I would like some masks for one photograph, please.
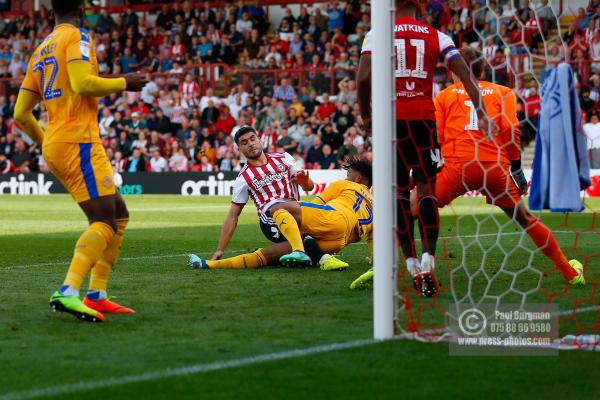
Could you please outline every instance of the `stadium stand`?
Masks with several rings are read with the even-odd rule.
[[[134,172],[239,170],[244,163],[230,137],[240,125],[251,124],[259,130],[264,148],[270,151],[288,151],[306,168],[335,168],[347,157],[358,155],[370,160],[372,143],[363,130],[356,102],[355,76],[362,39],[370,28],[369,7],[366,0],[354,0],[346,2],[332,1],[317,6],[308,1],[295,12],[286,7],[280,22],[268,14],[266,6],[245,5],[244,1],[226,2],[218,7],[210,2],[177,2],[158,5],[132,2],[130,7],[92,8],[86,18],[86,26],[93,34],[101,74],[120,74],[142,69],[151,75],[151,81],[141,94],[127,93],[102,98],[98,115],[104,147],[119,172]],[[485,1],[429,0],[425,17],[430,24],[451,36],[457,46],[475,46],[482,50],[488,62],[490,78],[515,88],[519,98],[522,143],[528,153],[535,135],[539,105],[538,82],[522,72],[530,68],[539,71],[547,64],[554,65],[566,57],[577,72],[587,132],[597,133],[600,93],[600,8],[597,1],[591,0],[587,9],[581,8],[571,17],[561,17],[563,46],[561,40],[545,41],[558,28],[547,0],[532,5],[526,0],[492,2],[485,8]],[[17,92],[31,52],[52,29],[54,20],[43,6],[40,11],[0,17],[0,173],[48,171],[39,149],[26,139],[12,121]],[[449,82],[444,64],[440,62],[436,75],[437,86],[442,90]],[[47,124],[47,116],[42,106],[36,111],[42,125]],[[529,65],[526,48],[534,53],[533,65]],[[600,143],[590,143],[590,150],[596,152]],[[294,1],[277,1],[284,7]]]

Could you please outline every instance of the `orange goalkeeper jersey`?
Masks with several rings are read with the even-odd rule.
[[[476,110],[464,88],[463,83],[455,83],[438,94],[435,100],[436,118],[439,140],[443,157],[448,162],[464,163],[476,159],[480,161],[492,161],[507,165],[510,160],[520,160],[520,134],[516,108],[516,96],[510,88],[497,84],[484,81],[478,81],[484,103],[489,115],[498,126],[499,130],[493,141],[488,141],[478,129],[478,120]]]
[[[86,62],[92,64],[92,73],[97,75],[97,62],[93,44],[89,32],[83,28],[78,28],[73,25],[65,23],[57,25],[54,29],[37,48],[32,55],[21,89],[35,93],[41,98],[48,112],[49,118],[49,124],[44,136],[44,145],[55,143],[87,143],[100,142],[98,122],[97,121],[98,99],[94,97],[84,97],[75,93],[71,87],[66,64],[73,62]]]

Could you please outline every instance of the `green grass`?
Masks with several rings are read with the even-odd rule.
[[[50,313],[48,297],[63,280],[74,243],[86,224],[83,215],[68,196],[46,197],[0,197],[0,400],[3,394],[124,376],[367,338],[372,336],[372,293],[348,291],[349,282],[366,269],[366,245],[352,245],[341,254],[353,267],[343,272],[275,268],[235,271],[187,271],[183,254],[193,251],[209,255],[214,250],[229,200],[224,198],[195,198],[168,196],[127,197],[131,218],[120,260],[111,280],[110,292],[121,302],[138,310],[136,315],[109,316],[107,324],[83,324],[69,316]],[[536,398],[597,398],[600,384],[589,371],[598,364],[598,353],[562,351],[558,357],[448,357],[448,344],[428,344],[401,340],[286,360],[274,361],[216,371],[115,386],[57,396],[88,399],[241,398],[407,398],[472,398],[484,394],[489,398],[531,397]],[[442,305],[453,299],[448,286],[450,270],[455,270],[455,296],[464,296],[471,280],[470,292],[475,296],[502,296],[502,302],[520,301],[522,296],[509,289],[514,273],[531,264],[527,272],[517,275],[514,287],[528,294],[527,301],[547,302],[549,292],[562,310],[598,303],[595,285],[569,289],[538,250],[529,261],[533,244],[502,216],[476,199],[461,199],[443,212],[437,272],[445,286],[437,301]],[[591,212],[567,216],[543,214],[544,219],[568,254],[585,262],[589,281],[600,282],[600,231],[594,226]],[[266,245],[251,205],[244,212],[229,250],[238,252]],[[599,315],[593,312],[561,320],[561,334],[598,331]],[[415,299],[421,302],[419,319],[424,328],[441,317],[429,300]],[[494,282],[486,291],[487,279],[475,271],[483,269]],[[542,280],[543,293],[536,289],[541,272],[548,273]],[[588,205],[596,211],[600,204],[592,202]],[[504,235],[493,235],[500,228]]]

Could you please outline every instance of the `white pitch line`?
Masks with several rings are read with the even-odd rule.
[[[61,266],[69,264],[70,260],[69,261],[34,264],[0,266],[0,269],[8,269],[6,270],[21,268],[30,268],[50,266]],[[151,256],[129,257],[121,258],[118,260],[125,261],[129,261],[149,259],[175,258],[185,256],[189,253],[183,253],[181,254],[175,254]],[[479,235],[467,235],[445,236],[440,236],[437,240],[444,240],[462,238],[497,237],[499,234],[481,234]],[[525,235],[525,232],[506,232],[499,235],[506,236]],[[577,233],[572,231],[554,231],[553,234],[572,234]],[[240,254],[246,251],[244,250],[234,250],[230,251],[227,251],[228,254]],[[586,231],[578,232],[580,234],[594,234],[600,236],[600,232]],[[359,242],[357,243],[352,243],[348,246],[366,245],[366,242]],[[204,256],[210,256],[214,253],[204,252],[206,253],[196,253],[197,255]],[[416,241],[420,241],[420,239],[416,239]]]
[[[373,339],[360,339],[346,342],[336,343],[272,353],[229,360],[217,361],[212,363],[196,364],[183,367],[163,369],[141,374],[136,374],[91,381],[83,381],[73,384],[54,386],[24,391],[6,393],[0,395],[0,400],[23,400],[44,397],[63,395],[84,391],[129,384],[152,381],[172,377],[179,377],[246,366],[260,363],[298,358],[335,351],[361,347],[381,342]],[[600,306],[588,306],[575,310],[576,314],[600,310]],[[560,316],[569,315],[573,312],[567,310],[554,314]]]
[[[172,377],[179,377],[246,366],[260,363],[284,360],[309,356],[324,353],[361,347],[377,343],[374,339],[362,339],[345,342],[328,344],[279,352],[271,353],[248,357],[202,364],[196,364],[178,368],[169,368],[150,372],[90,381],[83,381],[73,384],[54,386],[24,391],[6,393],[0,396],[0,400],[23,400],[42,397],[64,395],[72,393],[122,385],[152,381]]]
[[[6,269],[6,270],[22,268],[29,268],[49,266],[62,266],[67,265],[72,261],[67,261],[36,264],[14,265],[10,266],[0,266],[0,269]],[[128,257],[119,258],[119,261],[130,261],[152,259],[160,259],[182,257],[186,256],[190,253],[183,253],[179,254],[161,255],[150,256]],[[227,251],[226,254],[231,254],[231,255],[244,253],[247,250],[233,250],[231,251]],[[201,253],[195,253],[196,255],[203,256],[212,256],[213,252],[205,252]]]

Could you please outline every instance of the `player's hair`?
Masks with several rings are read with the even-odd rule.
[[[67,14],[74,13],[78,10],[83,6],[83,0],[52,0],[51,3],[53,12],[58,15],[62,15]]]
[[[486,63],[481,51],[478,50],[470,46],[466,46],[460,50],[471,70],[476,79],[481,78],[486,67]]]
[[[247,133],[252,132],[256,134],[257,134],[257,132],[253,127],[246,125],[238,129],[234,136],[234,141],[238,146],[239,144],[239,140],[241,136]]]
[[[351,169],[359,173],[364,178],[368,181],[368,187],[372,187],[372,164],[368,161],[355,158],[348,161],[344,167],[347,170]]]
[[[418,10],[422,9],[421,8],[421,3],[423,3],[419,0],[395,0],[395,3],[396,9],[403,9],[414,8]]]

